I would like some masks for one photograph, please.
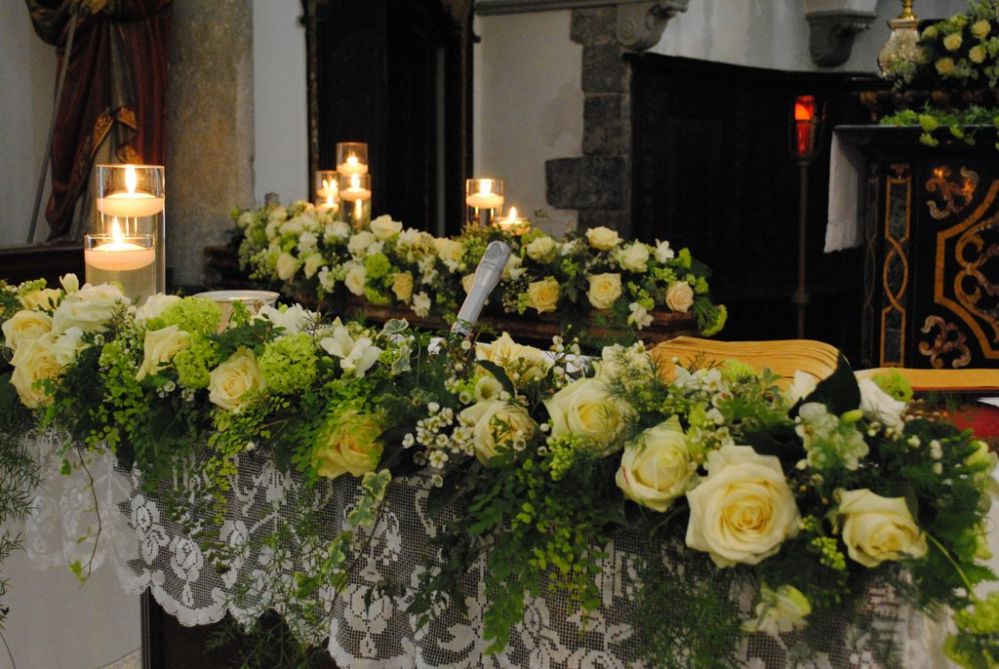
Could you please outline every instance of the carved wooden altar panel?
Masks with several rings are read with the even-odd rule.
[[[865,199],[867,296],[864,313],[864,364],[949,369],[972,367],[999,367],[999,161],[991,137],[980,137],[976,146],[944,146],[931,149],[916,142],[917,132],[901,129],[849,128],[844,138],[862,148],[867,161],[867,195]]]

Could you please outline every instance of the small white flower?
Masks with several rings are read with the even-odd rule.
[[[424,317],[428,315],[432,306],[432,302],[428,294],[424,292],[419,292],[414,295],[412,299],[412,307],[414,312],[419,316]]]
[[[671,247],[669,242],[656,240],[655,257],[658,263],[663,264],[675,257],[675,253]]]
[[[930,454],[932,459],[939,460],[942,458],[942,446],[938,440],[935,439],[930,442]]]
[[[627,320],[628,323],[634,325],[636,329],[640,330],[649,325],[653,322],[653,318],[644,307],[637,302],[632,302],[629,306],[630,314]]]

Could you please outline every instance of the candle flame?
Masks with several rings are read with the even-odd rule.
[[[350,180],[350,188],[355,189],[360,188],[360,175],[355,173],[351,175]],[[355,161],[356,163],[356,158]]]
[[[493,179],[481,179],[479,182],[479,194],[484,195],[488,195],[492,193],[493,185]]]
[[[328,193],[335,194],[337,191],[337,184],[335,180],[323,179],[322,182],[323,189]]]
[[[349,154],[346,161],[347,165],[352,166],[357,166],[359,163],[357,156],[353,154]]]
[[[794,106],[794,117],[795,121],[812,121],[815,115],[815,100],[813,96],[799,96],[796,100]]]
[[[515,206],[511,206],[508,215],[507,220],[512,223],[516,221],[518,212]]]
[[[327,191],[326,204],[326,206],[331,208],[335,205],[334,197],[333,193],[331,191]]]
[[[124,239],[124,235],[122,231],[117,217],[113,217],[112,225],[111,230],[112,241],[118,243],[122,242]]]
[[[137,174],[134,166],[128,165],[125,169],[125,184],[128,193],[135,193],[137,185]]]

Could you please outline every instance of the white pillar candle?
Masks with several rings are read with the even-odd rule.
[[[102,198],[98,198],[97,205],[99,212],[105,215],[122,218],[134,218],[154,216],[163,210],[165,201],[163,197],[146,192],[137,191],[137,174],[134,166],[130,165],[125,167],[125,176],[126,190],[113,192]]]

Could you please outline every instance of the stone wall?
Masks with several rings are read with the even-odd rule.
[[[254,202],[253,158],[254,152],[252,17],[252,0],[175,0],[169,66],[169,87],[167,101],[166,191],[167,195],[166,224],[167,264],[175,286],[196,285],[202,282],[202,250],[204,246],[223,241],[232,224],[228,214],[234,205],[252,206]]]

